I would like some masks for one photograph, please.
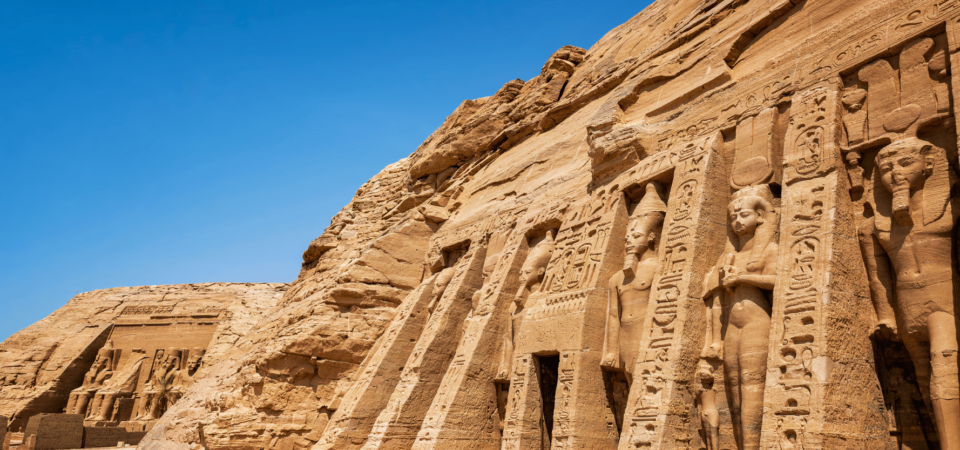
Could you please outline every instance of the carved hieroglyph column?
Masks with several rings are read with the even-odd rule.
[[[625,413],[619,449],[658,449],[669,450],[690,447],[699,427],[694,408],[694,377],[705,334],[705,316],[701,293],[705,274],[719,257],[727,238],[726,211],[730,190],[727,169],[720,152],[723,141],[722,135],[716,134],[684,144],[674,174],[659,252],[660,268],[655,279],[644,327],[645,331]]]
[[[499,413],[497,407],[497,392],[494,384],[504,333],[508,331],[510,317],[509,308],[519,287],[519,273],[528,253],[528,245],[523,233],[514,232],[508,240],[493,272],[481,292],[477,308],[464,323],[464,336],[433,400],[413,448],[419,450],[456,448],[461,449],[500,449]]]
[[[572,206],[566,215],[556,237],[556,245],[539,291],[531,294],[527,301],[528,308],[515,343],[514,360],[503,435],[503,449],[579,448],[590,449],[615,449],[617,432],[615,419],[607,413],[606,395],[600,367],[609,278],[622,267],[624,239],[628,217],[623,193],[598,188],[588,201]],[[550,394],[540,390],[538,355],[558,359],[556,389],[552,400],[542,398]],[[543,406],[548,401],[554,405],[553,417],[543,417]],[[552,431],[552,444],[548,437],[548,431]]]
[[[428,318],[427,306],[434,297],[434,281],[439,273],[422,282],[415,290],[409,293],[399,308],[397,314],[386,331],[374,353],[369,356],[370,360],[364,366],[363,371],[342,400],[341,405],[331,419],[321,439],[314,448],[318,450],[344,449],[359,448],[366,438],[379,414],[386,405],[391,393],[399,381],[401,371],[423,330]]]
[[[425,329],[417,342],[400,375],[400,381],[390,397],[388,404],[380,413],[364,446],[363,450],[408,449],[412,446],[432,400],[456,351],[458,342],[455,338],[472,307],[472,296],[482,285],[482,271],[486,256],[487,242],[472,242],[467,252],[456,265],[455,273],[442,298],[430,316]]]
[[[858,244],[853,206],[848,193],[849,188],[839,149],[840,105],[837,87],[831,83],[825,83],[796,94],[792,100],[790,124],[785,138],[779,270],[774,296],[764,404],[761,448],[829,449],[834,448],[883,448],[889,436],[883,413],[882,396],[873,364],[873,356],[869,339],[872,312],[866,274]]]

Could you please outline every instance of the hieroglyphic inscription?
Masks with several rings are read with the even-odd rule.
[[[960,9],[960,3],[956,0],[929,0],[918,4],[859,34],[850,39],[846,39],[819,59],[804,71],[806,83],[824,79],[847,68],[854,67],[876,57],[889,49],[938,25],[945,18],[956,14]]]
[[[141,315],[164,314],[168,314],[174,312],[174,306],[166,306],[152,305],[150,306],[128,306],[123,309],[120,315],[122,316],[131,315]]]

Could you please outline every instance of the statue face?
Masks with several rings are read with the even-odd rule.
[[[627,232],[626,242],[627,254],[640,254],[647,250],[654,239],[659,228],[663,224],[664,214],[658,211],[650,211],[644,213],[639,217],[634,220],[631,229]]]
[[[452,278],[453,274],[453,268],[447,268],[442,271],[435,279],[433,285],[433,294],[437,299],[442,295]]]
[[[536,282],[536,268],[526,264],[522,267],[519,278],[521,286],[528,286]]]
[[[732,206],[733,211],[731,213],[731,229],[739,236],[746,236],[754,234],[758,226],[763,223],[763,217],[762,212],[756,210],[745,202],[741,201],[736,201]]]
[[[928,163],[918,149],[911,146],[900,146],[893,148],[889,147],[882,152],[878,161],[882,181],[887,190],[894,193],[903,191],[919,189],[932,167],[928,167]]]

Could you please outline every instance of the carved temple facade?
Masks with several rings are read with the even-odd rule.
[[[700,45],[728,49],[725,58],[709,59],[668,81],[644,79],[660,67],[642,64],[576,122],[572,145],[590,175],[552,173],[547,191],[516,190],[487,201],[482,209],[451,211],[431,240],[424,280],[400,305],[399,312],[340,400],[314,449],[854,449],[960,449],[960,382],[957,367],[956,308],[958,287],[955,199],[957,195],[956,63],[960,42],[960,2],[938,0],[921,2],[883,2],[851,14],[854,27],[833,30],[837,39],[801,39],[782,52],[766,47],[770,62],[745,77],[740,67],[764,34],[799,20],[814,4],[767,1],[743,35],[709,40],[705,16],[743,8],[746,2],[704,2],[670,30],[698,43],[673,56],[696,55]],[[673,51],[652,45],[637,61]]]

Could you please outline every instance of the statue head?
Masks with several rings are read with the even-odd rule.
[[[772,194],[767,185],[760,185],[743,188],[737,191],[733,196],[728,209],[731,230],[739,237],[754,235],[759,227],[767,223],[774,211]]]
[[[190,356],[187,365],[188,370],[191,374],[197,371],[199,367],[203,356],[206,350],[202,349],[194,349],[190,351]]]
[[[949,198],[949,170],[943,150],[930,143],[914,137],[906,137],[883,148],[876,157],[877,167],[882,184],[893,196],[891,212],[897,223],[904,226],[911,225],[913,221],[911,216],[910,205],[911,194],[920,190],[924,190],[923,207],[923,221],[928,224],[942,215],[945,202],[935,201],[940,197]]]
[[[519,278],[520,282],[520,288],[515,298],[515,302],[518,307],[523,307],[523,302],[529,295],[534,285],[542,281],[546,269],[555,248],[555,243],[554,236],[555,230],[549,229],[542,240],[535,245],[530,251],[521,269]]]
[[[181,356],[181,350],[172,348],[167,350],[165,354],[166,358],[164,362],[164,367],[168,369],[168,370],[172,369],[179,368]]]
[[[448,267],[437,273],[433,281],[433,296],[437,301],[442,296],[447,286],[450,282],[454,274],[454,270],[452,267]]]
[[[626,257],[623,269],[631,273],[640,256],[658,242],[660,230],[662,226],[666,211],[666,206],[661,197],[661,187],[659,183],[652,181],[646,185],[644,196],[635,209],[626,237]]]
[[[110,368],[114,354],[114,348],[111,340],[107,340],[104,346],[98,350],[96,358],[94,364],[98,369],[105,367]]]

